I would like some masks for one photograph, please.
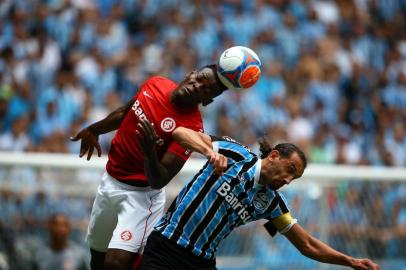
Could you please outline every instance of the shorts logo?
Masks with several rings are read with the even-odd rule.
[[[127,231],[123,231],[121,234],[121,239],[124,241],[128,241],[132,239],[132,235],[130,231],[126,230]]]
[[[169,118],[171,117],[168,117],[164,118],[161,122],[161,129],[166,132],[170,132],[174,130],[176,128],[176,124],[174,120],[175,119]]]

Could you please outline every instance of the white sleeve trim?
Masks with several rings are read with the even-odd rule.
[[[217,141],[213,142],[212,143],[213,151],[218,153],[219,149],[219,142]]]
[[[297,219],[292,219],[291,223],[288,225],[282,230],[279,232],[283,234],[289,231],[293,226],[293,225],[297,223]]]
[[[254,179],[254,183],[257,184],[259,183],[260,173],[261,171],[262,161],[259,157],[258,160],[256,163],[255,168]]]

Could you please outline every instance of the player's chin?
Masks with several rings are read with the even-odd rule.
[[[202,99],[198,102],[200,103],[204,106],[205,106],[213,102],[213,99],[209,99],[205,98],[207,99]]]
[[[271,188],[271,189],[275,191],[279,190],[282,186],[280,185],[273,185],[269,187]]]

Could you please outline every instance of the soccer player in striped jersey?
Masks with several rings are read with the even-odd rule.
[[[228,158],[226,167],[222,162],[207,162],[186,186],[181,191],[148,239],[144,254],[144,258],[141,269],[159,270],[164,269],[216,269],[215,262],[215,253],[220,242],[231,233],[234,228],[259,219],[265,219],[269,221],[264,226],[272,236],[279,232],[285,235],[290,242],[305,256],[322,262],[347,266],[361,270],[378,270],[379,266],[368,259],[357,259],[339,252],[312,236],[303,229],[291,215],[285,198],[276,190],[302,176],[307,163],[306,158],[301,149],[290,143],[279,144],[272,148],[264,139],[260,143],[261,156],[259,157],[253,153],[245,146],[227,137],[220,138],[211,136],[185,128],[179,127],[173,132],[173,136],[178,143],[187,149],[200,153],[211,159],[215,152],[222,157]],[[139,129],[143,137],[151,136],[146,129]],[[219,173],[223,168],[225,172]]]

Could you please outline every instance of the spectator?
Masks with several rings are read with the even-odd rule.
[[[62,214],[54,214],[49,219],[48,223],[49,241],[41,247],[38,248],[34,258],[34,269],[43,270],[55,269],[68,270],[86,270],[88,264],[85,250],[81,247],[69,240],[70,228],[70,224],[68,218]]]
[[[4,133],[0,136],[0,150],[23,152],[29,150],[32,146],[30,138],[28,132],[29,123],[29,119],[27,115],[23,115],[15,120],[12,124],[11,131]]]

